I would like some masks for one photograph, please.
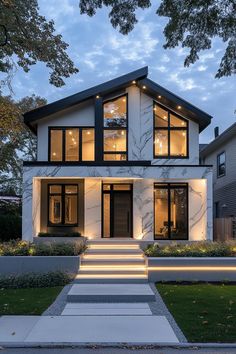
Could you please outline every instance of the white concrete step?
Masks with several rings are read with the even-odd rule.
[[[148,302],[155,301],[155,295],[149,284],[133,284],[129,283],[125,284],[113,284],[115,283],[107,284],[93,284],[74,284],[70,290],[67,296],[67,301],[70,302],[108,302]]]
[[[122,255],[143,255],[143,251],[137,248],[138,249],[124,249],[116,248],[112,249],[100,248],[98,249],[94,248],[88,248],[85,253],[85,255],[91,254],[98,255],[104,254],[105,255],[114,255],[119,254],[122,259]]]
[[[87,258],[83,256],[81,258],[81,265],[96,266],[121,266],[145,266],[145,259],[143,258],[136,258],[118,259],[113,259],[112,257],[107,259],[93,258]]]
[[[90,275],[86,275],[82,274],[84,275],[79,275],[75,278],[74,282],[80,284],[115,284],[113,283],[120,284],[144,284],[148,283],[148,277],[146,276],[140,276],[136,277],[135,275],[123,275],[119,276],[119,275],[114,276],[110,275],[105,276],[103,275],[95,275],[97,276]]]
[[[149,305],[146,303],[67,303],[62,313],[62,316],[74,315],[78,315],[82,316],[84,315],[88,316],[95,315],[106,315],[110,316],[119,315],[119,316],[124,315],[131,316],[129,315],[139,316],[148,315],[152,315]]]
[[[49,344],[51,345],[67,343],[80,345],[89,343],[98,344],[106,343],[111,345],[124,343],[131,344],[168,344],[173,343],[177,344],[179,342],[175,334],[166,317],[162,316],[36,316],[32,319],[33,316],[4,316],[0,318],[0,345],[9,344],[16,342],[23,344],[27,344],[38,343],[38,345]],[[27,317],[33,323],[29,326],[27,322]]]

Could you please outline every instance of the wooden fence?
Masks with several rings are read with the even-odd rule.
[[[217,241],[225,241],[236,240],[236,218],[230,217],[228,218],[215,218],[214,221],[214,240]]]

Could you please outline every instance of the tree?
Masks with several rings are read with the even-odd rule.
[[[27,111],[38,107],[42,105],[46,104],[46,100],[38,96],[32,95],[33,96],[22,98],[20,101],[16,102],[9,96],[3,97],[0,96],[0,168],[0,180],[1,190],[14,190],[17,194],[21,193],[22,175],[22,160],[36,160],[36,138],[32,132],[24,125],[22,114]]]
[[[226,48],[215,77],[229,76],[236,73],[236,0],[161,0],[159,7],[156,12],[160,16],[168,17],[170,19],[163,30],[166,40],[163,48],[174,48],[180,45],[184,48],[188,48],[189,52],[184,62],[185,67],[195,63],[199,58],[200,51],[211,48],[213,38],[218,37],[226,44]],[[122,34],[126,35],[132,30],[138,21],[135,12],[138,9],[144,9],[151,6],[151,1],[147,0],[95,0],[80,0],[80,13],[94,16],[97,10],[104,6],[111,7],[109,14],[110,21],[113,27],[118,29]]]
[[[57,87],[59,87],[65,84],[63,78],[67,78],[71,75],[78,72],[78,69],[76,68],[66,52],[68,44],[63,41],[61,35],[55,34],[54,21],[47,21],[45,17],[39,14],[39,9],[37,0],[0,0],[0,72],[6,73],[5,83],[10,81],[15,69],[19,67],[28,72],[31,66],[35,64],[39,61],[44,62],[50,70],[50,77],[49,82]]]

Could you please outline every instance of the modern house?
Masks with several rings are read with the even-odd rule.
[[[211,123],[211,116],[147,78],[149,68],[145,67],[138,70],[26,113],[23,121],[38,136],[37,161],[24,162],[23,227],[23,239],[31,240],[41,232],[49,232],[55,234],[78,232],[90,239],[130,238],[145,241],[187,240],[191,241],[212,240],[212,166],[199,165],[199,134]]]
[[[213,201],[214,205],[213,210],[214,218],[219,218],[236,217],[236,122],[219,135],[219,128],[215,127],[215,139],[211,143],[204,145],[200,151],[200,159],[203,164],[211,164],[213,167]]]

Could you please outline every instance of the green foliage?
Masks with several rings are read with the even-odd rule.
[[[0,244],[0,256],[76,256],[82,253],[86,250],[86,241],[81,242],[77,243],[63,243],[41,244],[42,243],[37,244],[31,243],[24,241],[17,241],[14,240]]]
[[[173,243],[166,245],[161,246],[157,243],[150,245],[146,248],[145,253],[148,257],[228,257],[232,257],[236,256],[236,243],[229,243],[207,242],[195,242],[193,243],[182,244],[180,243]]]
[[[63,286],[71,282],[73,278],[70,274],[58,271],[59,272],[51,272],[42,274],[34,273],[30,273],[22,275],[0,276],[0,288],[7,289],[30,288],[40,288],[58,286]]]
[[[236,285],[216,284],[193,284],[189,285],[167,284],[157,284],[157,288],[169,310],[173,316],[189,342],[199,342],[214,343],[219,342],[228,343],[230,342],[235,343],[236,307]]]
[[[36,64],[38,61],[45,63],[50,72],[50,77],[49,82],[55,86],[59,87],[65,84],[63,78],[67,78],[71,75],[78,72],[73,63],[66,52],[68,44],[63,41],[61,34],[55,34],[54,21],[47,21],[45,17],[39,14],[39,9],[37,0],[0,0],[0,19],[1,29],[5,28],[5,33],[1,30],[1,37],[6,37],[1,40],[0,53],[0,71],[7,74],[5,81],[9,82],[16,68],[21,68],[26,72],[30,71],[31,66]]]
[[[79,232],[72,232],[61,234],[55,234],[47,232],[40,232],[39,234],[38,232],[38,237],[81,237],[81,233]]]
[[[236,43],[235,39],[236,19],[236,8],[235,1],[229,0],[210,0],[206,1],[200,0],[183,0],[179,1],[173,0],[161,0],[158,8],[156,12],[159,16],[170,18],[163,31],[165,36],[166,41],[164,48],[173,48],[180,45],[184,48],[188,48],[190,52],[185,59],[184,65],[188,66],[198,60],[200,51],[210,49],[212,45],[212,41],[216,36],[226,44],[226,49],[223,56],[218,70],[216,74],[216,79],[224,76],[228,76],[236,73]],[[112,26],[119,29],[122,34],[126,35],[133,30],[134,26],[138,22],[135,13],[137,9],[143,9],[151,7],[151,1],[147,0],[127,0],[122,2],[115,0],[100,0],[94,1],[80,0],[80,12],[89,16],[94,16],[97,10],[104,6],[109,8],[109,16]]]
[[[0,240],[5,241],[11,240],[13,239],[17,239],[21,237],[22,229],[22,219],[20,215],[15,214],[0,214]]]

